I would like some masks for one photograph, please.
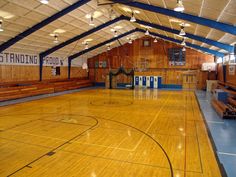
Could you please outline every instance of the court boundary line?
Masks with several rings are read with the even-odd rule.
[[[87,154],[86,153],[78,152],[71,151],[69,150],[61,149],[58,151],[69,153],[80,155],[87,156],[96,157],[94,158],[99,158],[107,160],[117,161],[121,162],[134,164],[139,165],[147,166],[155,168],[160,168],[169,170],[169,168],[167,167],[158,166],[158,165],[147,164],[135,162],[125,161],[127,160],[122,160],[111,158],[99,156]],[[202,174],[202,172],[192,171],[187,171],[185,172],[192,173]],[[184,170],[178,169],[174,169],[173,167],[173,170],[178,171],[184,172]]]
[[[197,125],[196,123],[198,122],[199,124],[199,122],[204,123],[201,121],[197,121],[193,120],[195,129],[196,130],[195,134],[196,132],[196,137],[198,148],[198,154],[200,162],[200,166],[202,173],[204,173],[203,169],[202,158],[201,153],[201,149],[199,139]],[[194,108],[193,101],[196,102],[196,98],[194,97],[194,93],[192,93],[194,98],[194,101],[191,95],[191,103],[192,107],[191,105],[193,115],[193,117],[195,112]],[[201,117],[199,118],[203,119],[201,116],[202,115],[197,115]],[[199,110],[200,110],[199,106],[198,109]]]
[[[169,157],[167,153],[160,143],[152,137],[152,136],[140,129],[125,123],[114,120],[109,119],[105,118],[98,117],[100,118],[96,118],[99,119],[106,120],[119,123],[119,124],[123,124],[124,125],[132,128],[138,131],[139,132],[140,132],[145,135],[153,141],[154,141],[154,142],[162,151],[166,157],[170,167],[171,177],[174,177],[173,167]]]
[[[25,168],[30,166],[32,164],[44,157],[47,156],[48,156],[48,154],[56,150],[65,145],[69,143],[73,140],[79,137],[85,133],[86,132],[91,130],[97,126],[98,124],[98,119],[97,121],[96,117],[88,116],[86,117],[89,117],[94,120],[95,120],[95,124],[90,127],[87,129],[83,131],[74,137],[60,145],[54,148],[48,152],[40,156],[27,164],[15,171],[8,175],[6,176],[9,177],[15,174]]]
[[[194,91],[194,95],[199,109],[200,111],[200,113],[203,119],[203,122],[205,126],[208,138],[209,138],[208,141],[210,142],[214,155],[218,165],[218,167],[220,170],[221,176],[223,177],[227,177],[227,175],[226,171],[217,154],[217,148],[212,135],[210,131],[210,129],[207,123],[206,118],[201,107],[200,102],[197,95],[196,91]]]
[[[155,139],[150,136],[150,135],[143,131],[145,133],[151,137],[151,140],[152,138],[155,142]],[[113,121],[115,120],[111,120],[109,121]],[[136,129],[138,128],[132,127]],[[67,122],[62,122],[65,123]],[[55,122],[57,122],[56,120]],[[200,110],[201,110],[201,109],[200,108]],[[128,125],[128,124],[127,123],[127,125]],[[150,126],[151,126],[151,125],[150,124]],[[141,131],[142,131],[142,130],[141,129]]]

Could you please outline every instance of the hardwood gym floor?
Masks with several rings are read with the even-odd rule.
[[[4,107],[0,107],[0,176],[39,177],[141,177],[204,177],[216,177],[221,176],[207,133],[194,93],[185,91],[129,90],[109,90],[97,89],[38,100]]]

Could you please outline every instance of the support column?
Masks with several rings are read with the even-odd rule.
[[[43,56],[41,55],[39,55],[39,61],[40,59],[39,63],[40,61],[39,66],[39,81],[42,81],[43,67]]]
[[[68,58],[68,79],[70,79],[71,71],[71,59]]]

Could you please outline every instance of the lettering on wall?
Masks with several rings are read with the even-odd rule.
[[[39,65],[39,55],[35,54],[28,54],[9,52],[4,52],[0,53],[0,65]],[[54,56],[48,56],[44,58],[44,66],[67,66],[67,62],[65,62],[62,58]]]

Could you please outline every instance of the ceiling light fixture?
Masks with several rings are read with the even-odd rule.
[[[57,44],[59,42],[58,37],[59,35],[58,34],[54,34],[54,39],[53,43]]]
[[[111,49],[110,45],[108,45],[107,50],[110,51]]]
[[[132,44],[132,39],[130,37],[128,43],[131,44]]]
[[[184,46],[182,50],[184,53],[186,50],[186,48]]]
[[[181,29],[179,35],[181,36],[185,36],[186,34],[184,30],[184,26],[181,26]]]
[[[136,19],[134,15],[134,12],[132,12],[132,16],[131,17],[130,22],[136,22]]]
[[[175,8],[174,7],[174,11],[181,12],[183,12],[185,10],[182,0],[177,0],[177,4]]]
[[[155,36],[154,43],[157,43],[158,41],[156,37]]]
[[[94,19],[92,15],[91,15],[89,23],[90,26],[94,26],[95,24],[94,23]]]
[[[0,19],[0,32],[3,32],[4,31],[3,26],[3,21],[4,20]]]
[[[147,27],[145,34],[146,36],[150,35],[148,28]]]
[[[48,4],[49,2],[49,0],[41,0],[39,1],[43,4]]]
[[[118,34],[116,30],[114,32],[114,37],[118,37]]]
[[[85,49],[86,51],[89,47],[87,42],[85,42]]]

